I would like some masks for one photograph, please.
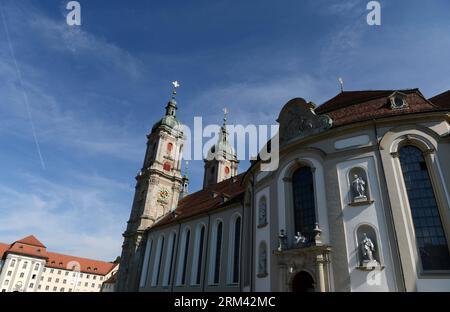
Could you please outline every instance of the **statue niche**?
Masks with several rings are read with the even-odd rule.
[[[350,205],[356,206],[359,205],[371,204],[374,201],[370,199],[368,179],[366,172],[363,168],[356,167],[350,170],[348,178],[349,180],[349,186],[350,192],[349,190]]]
[[[372,226],[364,224],[358,227],[356,234],[357,235],[359,264],[359,269],[366,270],[371,270],[380,267],[380,254],[377,241],[377,236],[376,232]]]

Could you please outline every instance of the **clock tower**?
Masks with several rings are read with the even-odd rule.
[[[181,174],[181,162],[184,137],[181,123],[176,117],[177,104],[176,100],[177,88],[181,85],[175,80],[172,96],[166,107],[166,115],[153,126],[151,132],[147,137],[147,146],[143,165],[136,178],[135,194],[131,212],[126,231],[123,233],[124,241],[122,248],[121,264],[118,275],[117,291],[130,291],[137,290],[138,284],[137,270],[141,241],[145,230],[151,226],[156,220],[175,209],[183,189],[184,180]]]

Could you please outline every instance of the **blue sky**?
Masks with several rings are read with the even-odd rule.
[[[382,1],[382,26],[369,27],[366,22],[366,1],[355,0],[333,1],[143,1],[80,0],[82,8],[82,27],[69,27],[65,20],[67,0],[0,0],[4,18],[0,26],[0,170],[0,242],[10,242],[30,234],[36,234],[51,250],[112,261],[120,253],[121,235],[128,219],[134,188],[134,177],[142,164],[146,142],[145,135],[162,115],[171,91],[170,82],[176,79],[182,82],[178,97],[180,119],[189,126],[195,116],[202,116],[207,124],[220,122],[224,105],[230,109],[229,123],[251,124],[274,124],[282,105],[294,97],[301,97],[319,104],[338,93],[337,77],[344,77],[346,90],[419,88],[427,97],[450,89],[450,26],[448,1]],[[198,190],[202,182],[202,160],[190,164],[191,191]],[[240,171],[244,170],[249,162],[242,162]]]

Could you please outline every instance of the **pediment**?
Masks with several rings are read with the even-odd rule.
[[[332,119],[326,115],[316,115],[314,111],[315,104],[311,102],[307,102],[302,98],[296,98],[291,100],[283,107],[277,120],[280,125],[280,145],[284,144],[294,139],[297,139],[312,135],[328,130],[332,125]]]

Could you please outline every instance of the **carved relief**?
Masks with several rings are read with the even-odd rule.
[[[325,115],[316,115],[314,111],[315,106],[312,102],[307,103],[303,98],[297,98],[290,101],[285,105],[280,113],[278,120],[280,127],[280,144],[283,144],[295,138],[301,138],[322,132],[328,129],[332,126],[332,122],[331,118]]]

